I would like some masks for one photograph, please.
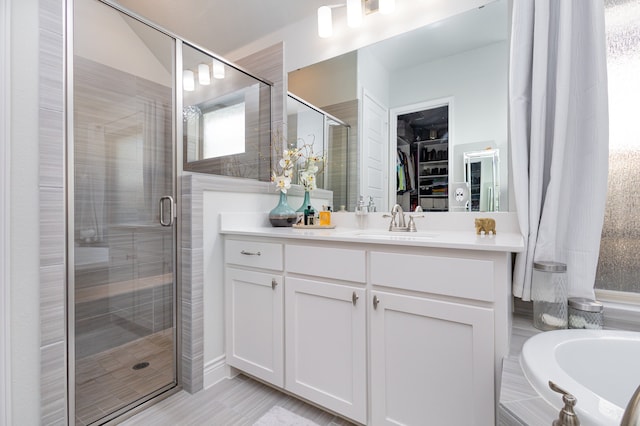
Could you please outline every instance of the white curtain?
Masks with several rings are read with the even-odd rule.
[[[94,125],[89,125],[86,131],[86,136],[78,135],[78,141],[75,148],[76,152],[75,180],[76,238],[80,238],[84,243],[104,241],[105,215],[106,157],[104,130],[102,126]]]
[[[608,166],[608,118],[604,5],[602,0],[518,0],[514,2],[510,70],[510,133],[514,192],[519,224],[525,240],[525,251],[517,255],[514,273],[513,294],[525,300],[530,300],[533,261],[550,260],[566,263],[570,296],[592,297],[606,197]]]
[[[159,220],[159,201],[162,196],[171,194],[169,175],[171,170],[168,161],[171,157],[170,144],[166,143],[167,135],[165,117],[165,110],[161,102],[150,100],[145,100],[143,108],[143,181],[146,218],[156,224]]]

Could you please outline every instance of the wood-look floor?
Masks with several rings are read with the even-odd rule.
[[[185,426],[197,425],[218,426],[253,425],[257,420],[274,406],[278,405],[286,409],[310,420],[321,426],[352,426],[353,424],[343,419],[281,392],[245,376],[240,375],[231,379],[225,380],[207,389],[192,395],[184,391],[178,393],[148,408],[144,411],[124,421],[122,425],[128,426],[139,425],[170,426],[178,425]]]

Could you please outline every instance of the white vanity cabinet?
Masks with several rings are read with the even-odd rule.
[[[226,240],[225,245],[225,267],[226,349],[226,359],[228,364],[276,386],[284,387],[284,361],[283,350],[284,338],[283,305],[284,292],[283,285],[283,245],[278,243],[237,240]]]
[[[367,392],[365,250],[343,249],[287,244],[285,248],[286,281],[285,290],[285,389],[313,402],[363,424],[367,423]]]
[[[493,262],[486,260],[478,260],[427,254],[386,253],[374,251],[370,253],[370,280],[374,287],[371,293],[370,337],[371,425],[416,425],[425,424],[468,425],[494,425],[494,312],[491,303],[477,302],[483,299],[490,301],[493,295]]]
[[[225,240],[227,332],[227,358],[230,365],[361,424],[372,425],[493,425],[501,362],[509,348],[511,285],[511,247],[520,247],[506,236],[504,247],[494,247],[503,240],[468,238],[469,242],[440,247],[407,240],[407,244],[337,236],[306,239],[303,233],[257,232],[259,236],[240,230],[238,235],[227,235]]]

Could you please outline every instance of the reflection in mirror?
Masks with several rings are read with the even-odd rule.
[[[289,90],[345,121],[365,133],[358,135],[352,154],[357,159],[349,164],[349,180],[357,186],[352,190],[347,204],[351,210],[358,195],[372,196],[366,188],[367,151],[363,145],[368,139],[366,123],[358,123],[358,116],[362,117],[366,110],[364,92],[371,94],[373,99],[388,111],[398,110],[412,105],[450,98],[454,107],[449,109],[449,135],[449,154],[458,153],[457,146],[490,139],[502,153],[503,158],[508,158],[507,133],[508,8],[507,0],[498,0],[486,5],[374,44],[332,59],[289,73]],[[398,192],[392,188],[396,178],[397,141],[390,131],[387,139],[389,166],[385,176],[390,185],[385,190],[389,205],[393,205]],[[507,160],[500,163],[500,209],[508,209],[508,177]],[[462,153],[459,161],[450,157],[447,173],[449,186],[454,182],[463,182]],[[345,105],[354,102],[358,112],[347,119],[335,106]],[[391,122],[388,129],[393,130],[395,123]]]
[[[488,149],[463,153],[465,176],[465,181],[470,189],[469,202],[469,207],[470,211],[479,211],[484,212],[499,211],[500,207],[499,160],[499,149]]]
[[[269,158],[270,134],[270,85],[251,76],[241,70],[222,62],[208,54],[183,43],[183,112],[184,170],[263,180],[270,180],[270,162]]]
[[[333,202],[332,206],[336,211],[342,206],[346,206],[348,195],[348,184],[347,161],[349,153],[349,125],[326,112],[313,106],[304,100],[289,93],[287,100],[287,144],[289,148],[301,148],[305,145],[310,146],[314,154],[322,155],[324,159],[323,165],[319,167],[316,177],[317,188],[333,191]],[[294,173],[294,184],[301,184],[299,177],[299,169],[304,165],[298,164],[298,172]]]
[[[409,210],[414,211],[418,205],[425,211],[448,211],[449,167],[450,163],[449,156],[450,135],[449,130],[449,104],[446,100],[421,105],[409,108],[410,112],[402,113],[392,112],[392,117],[395,117],[397,146],[396,179],[396,202],[402,206],[405,211]]]

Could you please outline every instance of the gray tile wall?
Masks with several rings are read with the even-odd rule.
[[[38,107],[39,146],[40,240],[40,315],[41,333],[40,346],[41,358],[40,377],[41,417],[43,425],[67,425],[67,386],[66,375],[67,369],[65,330],[65,232],[64,139],[64,0],[39,0],[39,103]]]

